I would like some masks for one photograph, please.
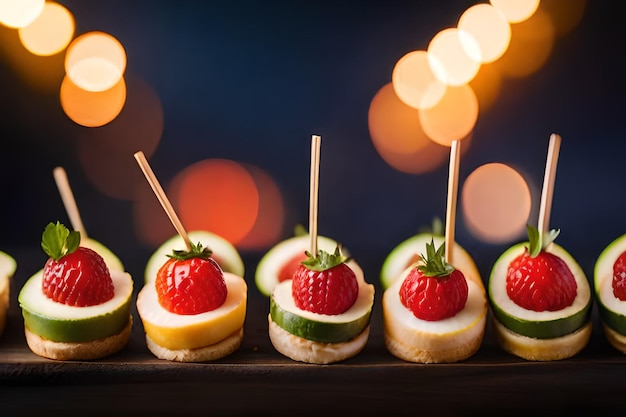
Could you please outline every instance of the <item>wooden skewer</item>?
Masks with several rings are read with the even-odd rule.
[[[453,265],[453,257],[452,257],[455,235],[454,236],[455,228],[456,206],[457,201],[459,168],[460,163],[459,158],[461,141],[456,140],[451,143],[449,168],[448,189],[447,199],[446,218],[445,235],[444,239],[445,245],[445,261],[449,264]]]
[[[540,209],[538,221],[538,230],[542,237],[548,232],[549,228],[550,215],[552,203],[553,193],[558,158],[561,141],[561,137],[557,134],[551,134],[545,171],[540,205]]]
[[[66,172],[63,167],[56,167],[53,171],[53,175],[67,213],[74,230],[79,231],[82,239],[87,239],[87,233],[85,229],[71,188],[68,179]]]
[[[317,254],[317,228],[318,206],[319,172],[320,149],[321,145],[321,137],[317,135],[312,135],[311,148],[310,179],[310,192],[309,215],[309,224],[310,244],[311,254],[316,257]]]
[[[191,250],[192,245],[187,233],[172,206],[164,191],[145,157],[144,152],[140,151],[133,154],[150,185],[173,225],[179,234],[184,240],[187,250]]]

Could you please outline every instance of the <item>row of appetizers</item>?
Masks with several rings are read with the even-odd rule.
[[[574,356],[586,346],[591,335],[591,304],[597,301],[606,337],[615,348],[626,353],[626,235],[615,240],[602,252],[595,266],[592,291],[583,270],[563,248],[554,242],[555,232],[544,235],[529,226],[529,239],[506,250],[493,266],[486,289],[471,256],[456,242],[447,255],[443,236],[424,233],[408,238],[389,253],[381,272],[383,318],[385,345],[391,354],[406,361],[424,363],[463,361],[478,351],[483,339],[489,308],[492,312],[497,339],[503,349],[526,360],[558,360]],[[203,231],[192,231],[186,240],[177,234],[156,250],[146,265],[144,281],[135,303],[144,327],[148,349],[159,359],[184,362],[203,362],[222,358],[236,351],[242,342],[248,290],[243,274],[243,263],[234,246],[219,236]],[[374,286],[366,281],[362,269],[335,240],[321,235],[312,240],[307,233],[282,241],[265,254],[255,270],[255,285],[269,300],[268,332],[273,346],[280,353],[296,361],[325,364],[340,361],[358,354],[368,342],[371,312],[374,301]],[[49,257],[42,269],[29,278],[18,293],[28,347],[39,356],[59,360],[96,359],[115,353],[127,345],[132,325],[133,280],[114,253],[92,238],[81,239],[80,234],[57,222],[45,226],[41,246]],[[0,324],[4,327],[9,299],[9,282],[17,263],[7,254],[0,252]]]

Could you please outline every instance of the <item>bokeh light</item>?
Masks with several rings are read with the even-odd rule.
[[[392,83],[396,94],[405,104],[416,109],[433,107],[442,98],[447,86],[439,80],[433,73],[429,64],[426,51],[420,50],[409,52],[399,59],[394,68],[392,74]]]
[[[535,13],[539,6],[540,0],[490,0],[490,3],[503,14],[510,23],[518,23],[528,19]]]
[[[234,245],[238,245],[248,234],[252,229],[256,221],[259,208],[259,194],[255,181],[247,170],[239,163],[231,160],[221,159],[207,159],[193,164],[177,174],[172,183],[170,197],[175,202],[181,222],[190,230],[207,230],[223,237]]]
[[[507,165],[500,163],[490,163],[481,166],[473,171],[463,183],[461,201],[464,219],[469,231],[480,240],[491,243],[503,243],[519,237],[524,233],[531,209],[531,195],[529,187],[524,178],[514,169]]]
[[[424,109],[418,110],[419,117],[421,125],[425,133],[429,138],[438,143],[445,146],[450,146],[453,140],[462,140],[471,133],[477,121],[479,110],[477,97],[472,89],[469,85],[465,84],[457,87],[448,87],[444,96],[438,104],[430,109]]]
[[[95,128],[83,128],[78,135],[78,154],[80,163],[89,181],[100,191],[110,197],[128,200],[134,199],[137,185],[141,182],[145,182],[145,178],[132,155],[140,149],[148,158],[153,154],[160,142],[164,124],[162,104],[157,93],[138,76],[129,76],[125,78],[127,93],[127,98],[122,111],[113,121],[101,127]]]
[[[68,46],[65,64],[66,72],[75,85],[88,91],[98,92],[112,88],[123,77],[126,66],[126,54],[123,46],[116,38],[109,34],[102,32],[89,32],[78,37]]]
[[[126,84],[123,78],[112,88],[101,92],[92,92],[81,89],[77,86],[66,76],[63,80],[60,90],[60,100],[62,109],[71,120],[80,125],[88,127],[99,127],[105,125],[115,119],[123,109],[126,98]]]
[[[484,3],[482,4],[477,4],[467,9],[461,16],[458,23],[458,29],[465,33],[469,33],[472,39],[476,41],[480,54],[477,56],[470,55],[474,52],[473,45],[470,44],[466,51],[473,59],[481,63],[489,63],[494,61],[503,55],[509,45],[511,37],[511,31],[510,24],[501,12],[489,4]],[[460,38],[462,42],[468,37],[463,36]]]
[[[65,49],[72,39],[75,29],[75,24],[74,17],[68,9],[58,3],[52,2],[46,2],[42,12],[32,23],[18,31],[20,39],[25,48],[35,55],[39,55],[46,56],[55,54]]]
[[[24,48],[19,38],[19,35],[17,30],[0,25],[0,50],[6,58],[7,63],[12,67],[15,74],[26,84],[33,90],[48,94],[58,94],[59,87],[65,75],[64,66],[64,54],[56,54],[48,56],[43,56],[35,55]]]
[[[568,0],[566,3],[561,0],[542,0],[539,6],[539,9],[544,11],[549,15],[555,30],[556,36],[562,36],[567,34],[578,26],[584,15],[587,2],[586,0]]]
[[[484,113],[484,112],[492,107],[496,102],[500,94],[502,86],[502,75],[494,64],[491,63],[482,65],[477,75],[469,84],[476,95],[480,112]]]
[[[494,63],[503,75],[515,78],[520,78],[528,76],[541,68],[547,61],[552,51],[555,40],[555,30],[549,15],[540,8],[532,17],[518,24],[512,25],[512,35],[509,47],[503,56]]]
[[[255,250],[266,249],[279,241],[283,234],[283,229],[285,221],[285,213],[284,200],[281,192],[274,179],[264,170],[258,167],[249,164],[244,166],[252,177],[256,185],[258,192],[258,212],[255,223],[252,228],[248,233],[238,244],[238,248],[250,250]]]
[[[151,247],[156,248],[173,235],[176,231],[151,188],[144,177],[142,182],[136,184],[132,208],[134,232],[139,241]],[[167,181],[162,178],[158,178],[161,184],[170,198]],[[140,169],[135,165],[135,169],[140,172]]]
[[[463,32],[455,28],[450,28],[439,31],[431,40],[427,48],[429,64],[434,74],[439,80],[448,85],[457,86],[465,84],[471,81],[478,71],[481,63],[471,57],[480,54],[478,44],[469,33]],[[471,50],[470,55],[465,51]]]
[[[433,171],[447,161],[450,149],[431,141],[420,125],[418,110],[408,106],[396,95],[392,84],[388,83],[380,89],[371,101],[368,113],[368,125],[371,139],[375,148],[384,161],[396,170],[411,174],[419,174]]]
[[[11,28],[19,28],[27,26],[35,20],[41,13],[44,7],[45,0],[0,0],[0,23]]]

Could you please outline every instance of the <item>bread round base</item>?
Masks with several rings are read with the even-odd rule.
[[[567,359],[579,353],[587,344],[590,338],[592,331],[592,325],[591,321],[587,322],[584,326],[572,333],[560,337],[548,339],[537,339],[521,335],[513,332],[501,324],[497,319],[493,318],[493,326],[497,340],[503,350],[521,358],[532,361],[549,361]]]
[[[605,335],[607,339],[611,345],[622,353],[626,354],[626,336],[619,333],[609,327],[604,323],[602,323],[602,327]]]
[[[225,339],[219,342],[209,346],[193,349],[185,349],[171,350],[156,344],[146,333],[146,341],[148,349],[159,359],[180,362],[207,362],[223,358],[235,352],[240,347],[243,337],[243,327]]]
[[[349,341],[337,343],[321,343],[306,339],[292,334],[283,329],[272,320],[270,315],[268,315],[269,329],[269,337],[275,349],[285,356],[297,361],[314,364],[328,364],[341,361],[357,355],[365,346],[369,338],[370,327],[369,325],[358,335],[353,339]]]
[[[91,360],[103,358],[119,351],[128,343],[130,337],[132,326],[132,315],[125,328],[119,333],[109,337],[88,342],[57,342],[46,339],[33,333],[25,326],[25,334],[27,343],[32,352],[40,356],[51,359],[64,361],[75,360]]]
[[[421,349],[415,346],[409,346],[392,337],[386,331],[384,339],[387,350],[393,355],[398,358],[409,362],[420,363],[452,363],[464,360],[475,354],[481,346],[484,336],[484,317],[483,324],[479,326],[480,331],[470,340],[466,343],[452,348],[444,348],[436,350],[429,350]]]

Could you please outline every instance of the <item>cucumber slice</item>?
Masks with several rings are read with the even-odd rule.
[[[13,276],[17,267],[17,264],[14,258],[4,252],[0,251],[0,308],[7,308],[9,304],[10,280]],[[0,325],[0,330],[4,327],[1,322]]]
[[[383,263],[380,274],[380,279],[383,289],[389,288],[392,284],[404,271],[418,260],[421,253],[425,253],[426,244],[433,240],[437,248],[444,242],[444,237],[439,235],[435,235],[428,233],[420,233],[405,240],[399,244],[388,254]],[[452,257],[454,266],[463,272],[465,276],[478,284],[482,285],[482,281],[477,266],[467,251],[455,242],[453,249]]]
[[[17,264],[14,258],[4,252],[0,251],[0,277],[12,277],[17,269]]]
[[[272,248],[262,257],[257,266],[255,274],[255,282],[258,289],[262,294],[269,297],[276,286],[280,281],[279,277],[282,268],[295,258],[302,255],[305,251],[310,250],[310,236],[306,234],[289,238],[280,242]],[[333,239],[323,236],[318,236],[318,248],[327,252],[333,253],[338,243]],[[362,272],[353,260],[346,263],[353,269],[358,278],[363,278]],[[348,251],[344,249],[342,254],[349,256]]]
[[[117,334],[127,325],[130,318],[130,310],[133,291],[133,282],[131,276],[127,273],[115,270],[110,271],[115,290],[115,295],[111,300],[99,305],[84,307],[74,307],[55,302],[47,297],[41,290],[43,274],[43,270],[39,270],[23,286],[18,296],[18,300],[21,307],[25,326],[32,332],[49,340],[60,342],[86,342],[101,339]]]
[[[585,325],[588,321],[591,310],[591,292],[589,283],[582,269],[569,253],[556,243],[552,243],[548,251],[561,258],[569,267],[577,283],[577,294],[573,304],[562,310],[537,312],[523,308],[514,303],[509,297],[506,290],[506,278],[508,267],[515,258],[523,253],[527,243],[518,243],[510,248],[501,255],[495,263],[489,279],[488,292],[494,317],[504,326],[515,333],[532,338],[545,339],[559,337],[573,332]]]
[[[292,295],[292,279],[281,283],[276,286],[270,298],[270,316],[275,323],[286,331],[299,337],[322,343],[338,343],[350,340],[357,336],[368,326],[374,299],[374,289],[373,285],[359,281],[359,295],[354,305],[344,313],[337,315],[327,315],[315,313],[299,309],[294,303]]]
[[[121,261],[110,249],[100,242],[89,237],[85,239],[81,239],[80,246],[86,247],[91,249],[98,253],[102,257],[106,264],[109,270],[114,269],[121,271],[125,271],[123,264]]]
[[[245,270],[243,261],[235,246],[222,237],[209,231],[196,230],[188,232],[188,236],[194,244],[200,242],[204,247],[208,247],[213,253],[212,257],[220,266],[224,272],[228,272],[243,278]],[[160,246],[156,250],[149,259],[146,265],[144,276],[145,283],[152,282],[156,279],[157,272],[166,261],[174,249],[185,249],[185,244],[181,236],[177,234],[168,239]]]
[[[598,311],[603,322],[609,327],[622,335],[626,335],[626,302],[620,300],[614,296],[612,288],[613,270],[614,263],[621,254],[626,251],[626,233],[613,241],[602,251],[597,260],[594,267],[594,289],[598,303]]]

